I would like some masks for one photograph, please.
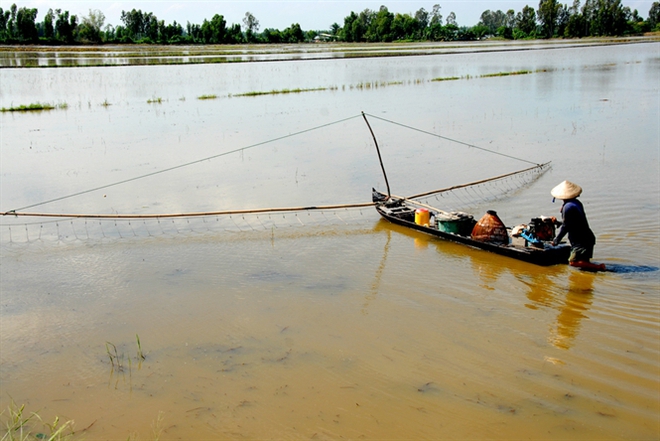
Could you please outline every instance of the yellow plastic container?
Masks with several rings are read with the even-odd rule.
[[[424,208],[420,208],[415,211],[415,223],[418,225],[429,226],[430,216],[429,210]]]

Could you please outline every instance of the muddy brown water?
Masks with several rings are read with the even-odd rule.
[[[274,206],[298,206],[369,201],[371,187],[385,189],[373,143],[359,112],[366,111],[380,143],[393,194],[407,194],[464,183],[528,166],[507,156],[538,162],[553,161],[552,169],[528,185],[511,182],[429,201],[442,208],[467,208],[478,216],[492,207],[508,226],[559,212],[548,191],[565,178],[581,184],[587,214],[598,239],[594,257],[617,271],[592,275],[566,266],[539,267],[417,234],[380,220],[373,209],[132,222],[1,218],[0,406],[5,409],[12,400],[46,417],[72,418],[85,439],[153,439],[156,425],[165,439],[409,439],[414,438],[657,439],[660,383],[660,230],[659,115],[660,43],[597,47],[351,60],[283,61],[247,64],[36,69],[0,69],[0,107],[37,102],[66,103],[68,108],[36,113],[1,112],[1,202],[3,211],[32,205],[205,158],[217,157],[168,172],[33,207],[32,211],[63,213],[166,213]],[[242,92],[324,87],[314,92],[236,98]],[[120,359],[110,362],[105,342],[115,344]],[[481,75],[524,70],[530,74],[489,77]],[[146,359],[138,359],[137,334]],[[460,77],[453,81],[432,82],[438,77]],[[459,145],[444,138],[459,140],[481,148]],[[404,125],[444,136],[439,139]]]

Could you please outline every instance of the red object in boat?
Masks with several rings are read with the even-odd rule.
[[[472,239],[484,242],[490,242],[502,244],[509,244],[509,238],[505,225],[498,216],[496,212],[492,210],[488,210],[486,214],[480,219],[474,227],[471,234]]]

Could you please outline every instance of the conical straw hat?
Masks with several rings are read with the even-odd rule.
[[[551,195],[555,198],[559,199],[564,200],[572,199],[578,197],[582,193],[582,189],[580,186],[569,181],[564,181],[558,185],[551,190]]]

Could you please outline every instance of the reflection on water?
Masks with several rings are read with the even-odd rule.
[[[578,47],[585,46],[585,41],[562,41],[504,41],[461,43],[446,42],[402,43],[391,44],[385,43],[367,44],[321,43],[300,45],[200,46],[113,46],[70,48],[39,48],[27,50],[11,47],[0,50],[0,68],[73,67],[172,65],[189,64],[206,64],[248,62],[337,59],[346,58],[377,57],[387,57],[407,55],[427,55],[473,53],[492,51],[510,51]],[[640,37],[613,38],[601,41],[622,43],[650,41]],[[589,45],[599,40],[590,40]]]
[[[579,271],[571,271],[568,277],[569,287],[559,313],[557,317],[556,326],[551,332],[549,339],[554,346],[563,349],[567,349],[572,346],[580,328],[581,323],[583,319],[588,319],[587,313],[593,301],[593,288],[595,275],[591,274],[586,274]]]
[[[9,209],[126,179],[367,112],[515,156],[553,161],[553,170],[506,198],[493,198],[472,212],[495,209],[508,226],[555,210],[549,190],[565,178],[581,183],[591,225],[599,238],[594,257],[618,271],[589,275],[564,266],[539,267],[426,236],[380,220],[373,208],[334,213],[227,216],[133,222],[31,222],[1,218],[0,408],[11,398],[50,419],[56,415],[73,419],[88,439],[125,439],[131,433],[148,439],[153,421],[163,415],[164,438],[197,439],[277,438],[342,439],[524,438],[535,439],[657,439],[660,290],[658,279],[660,236],[657,226],[659,191],[657,122],[658,46],[652,45],[353,60],[101,69],[0,69],[2,105],[42,100],[70,102],[69,109],[39,114],[1,115],[0,202]],[[355,120],[178,172],[46,205],[53,212],[155,212],[362,202],[384,183],[365,124]],[[514,164],[373,121],[394,193],[410,194],[476,180],[520,168]],[[337,85],[337,89],[317,93],[201,101],[197,95]],[[438,83],[414,80],[548,67],[547,73]],[[405,81],[405,86],[366,90],[340,86],[375,81]],[[111,364],[104,342],[113,342],[124,361],[122,371]],[[147,358],[138,366],[136,333]],[[162,95],[159,106],[145,103]]]

